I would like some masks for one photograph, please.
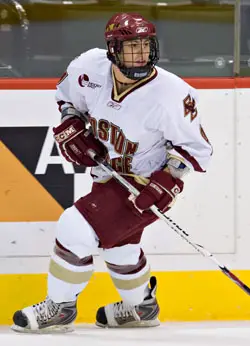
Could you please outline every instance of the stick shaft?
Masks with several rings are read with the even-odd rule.
[[[201,245],[197,243],[195,243],[189,239],[189,234],[184,230],[169,217],[163,213],[154,205],[149,208],[158,218],[162,220],[183,239],[190,245],[198,252],[202,255],[211,259],[219,268],[223,273],[249,295],[250,295],[250,288],[245,284],[234,274],[225,266],[219,263],[219,261],[208,251]],[[103,170],[114,178],[122,185],[131,193],[136,196],[138,196],[140,192],[109,165],[105,160],[101,158],[97,155],[91,150],[89,150],[88,154]]]

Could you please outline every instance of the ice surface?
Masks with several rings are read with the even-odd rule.
[[[165,323],[158,327],[154,328],[132,329],[101,329],[93,325],[80,325],[76,327],[76,331],[72,333],[47,335],[43,334],[16,334],[7,327],[0,327],[0,345],[3,346],[81,346],[147,346],[225,346],[250,346],[250,321],[242,322],[217,322],[195,323]]]

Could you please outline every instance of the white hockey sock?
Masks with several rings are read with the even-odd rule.
[[[77,296],[86,286],[93,272],[93,263],[80,266],[73,265],[68,263],[64,260],[55,254],[51,258],[48,276],[48,295],[55,303],[74,301],[76,300]]]
[[[148,285],[150,277],[150,269],[148,264],[138,272],[134,274],[130,274],[124,275],[125,274],[120,274],[111,270],[109,270],[113,282],[122,298],[124,302],[130,305],[138,305],[143,302],[144,298],[148,295]]]

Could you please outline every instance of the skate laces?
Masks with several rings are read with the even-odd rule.
[[[36,319],[39,320],[44,323],[48,321],[55,316],[58,312],[60,305],[55,303],[50,299],[46,298],[45,300],[37,304],[33,305],[33,309],[36,316]]]
[[[114,307],[114,316],[117,317],[126,317],[133,316],[134,318],[134,312],[133,314],[134,308],[134,306],[130,306],[126,304],[122,301],[114,304],[113,309]]]

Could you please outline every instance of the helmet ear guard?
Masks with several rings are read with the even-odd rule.
[[[106,25],[105,37],[107,44],[108,51],[107,54],[108,59],[119,68],[122,73],[128,78],[134,80],[138,80],[149,76],[159,59],[159,45],[156,33],[155,26],[140,15],[127,13],[122,13],[113,16]],[[120,57],[123,50],[123,42],[134,39],[149,39],[150,43],[150,49],[148,63],[144,66],[126,67]]]

